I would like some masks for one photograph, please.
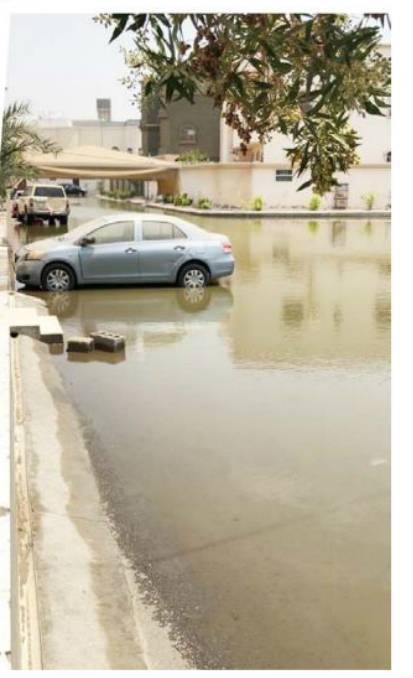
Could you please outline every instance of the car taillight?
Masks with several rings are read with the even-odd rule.
[[[228,241],[223,241],[222,244],[223,249],[225,253],[232,253],[232,246],[230,242]]]

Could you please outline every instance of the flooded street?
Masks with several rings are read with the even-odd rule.
[[[233,278],[192,295],[173,287],[92,287],[59,294],[30,292],[46,301],[50,312],[59,316],[66,338],[104,328],[126,335],[126,355],[100,353],[51,356],[63,377],[67,392],[82,418],[101,495],[123,551],[132,564],[139,584],[158,608],[160,618],[171,624],[176,642],[198,668],[258,669],[386,669],[390,663],[390,226],[388,221],[340,220],[220,219],[187,217],[207,229],[230,236],[237,265]],[[70,227],[115,208],[89,199],[74,206]],[[15,227],[15,244],[63,233],[67,227]]]

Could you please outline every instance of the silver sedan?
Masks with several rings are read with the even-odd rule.
[[[193,224],[179,218],[162,214],[135,214],[126,212],[99,218],[77,227],[64,235],[35,242],[25,246],[16,253],[16,279],[30,287],[39,287],[45,290],[56,291],[70,290],[77,285],[100,284],[167,283],[189,288],[204,287],[210,282],[233,273],[234,263],[231,243],[225,235],[208,232]]]

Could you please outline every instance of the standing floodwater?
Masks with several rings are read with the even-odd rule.
[[[227,287],[212,287],[193,298],[174,288],[98,288],[77,290],[66,295],[45,295],[51,312],[59,314],[66,337],[106,328],[126,335],[126,359],[98,355],[69,360],[67,354],[56,358],[67,388],[84,419],[91,454],[102,494],[123,548],[152,599],[156,599],[161,617],[169,620],[198,667],[265,669],[385,669],[390,663],[389,368],[390,306],[390,225],[386,221],[195,220],[206,228],[228,234],[233,244],[237,270]]]

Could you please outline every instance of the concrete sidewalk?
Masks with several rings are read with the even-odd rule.
[[[147,201],[141,198],[117,199],[98,194],[97,198],[111,202],[118,203],[119,205],[126,204],[134,205],[139,208],[145,208],[184,215],[186,214],[207,217],[234,218],[248,218],[253,219],[262,218],[307,219],[315,220],[320,219],[337,219],[358,218],[373,219],[381,218],[391,219],[391,209],[380,210],[346,209],[327,209],[317,210],[301,209],[297,208],[293,209],[286,209],[268,208],[261,210],[255,210],[239,208],[219,208],[213,207],[209,209],[200,209],[192,206],[186,207],[176,206],[168,203]]]
[[[3,210],[0,214],[0,670],[11,669],[11,632],[10,628],[11,582],[10,553],[11,544],[10,517],[10,453],[11,449],[10,440],[10,409],[11,405],[10,392],[10,341],[7,323],[1,321],[2,314],[9,308],[9,297],[8,293],[9,283],[8,249],[6,242],[6,214]]]

